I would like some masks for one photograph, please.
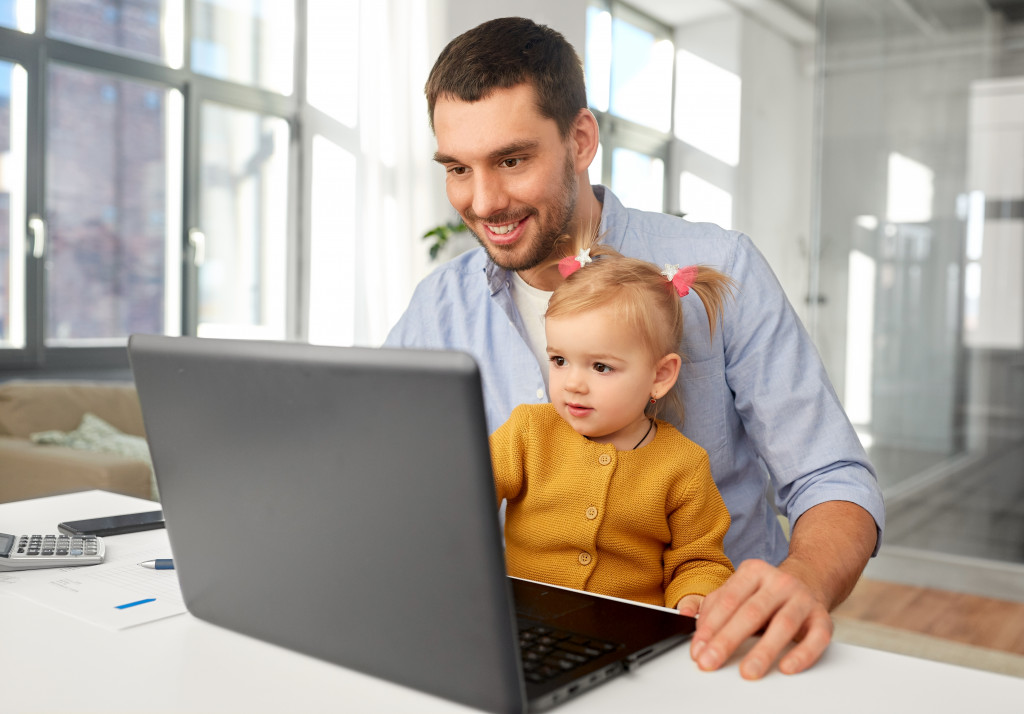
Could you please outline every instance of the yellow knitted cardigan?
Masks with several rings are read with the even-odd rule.
[[[707,453],[668,423],[658,420],[655,438],[645,446],[631,451],[617,451],[613,445],[593,442],[578,434],[559,416],[551,404],[517,406],[507,422],[490,436],[498,503],[508,498],[505,532],[507,569],[510,575],[673,608],[685,594],[708,594],[727,579],[734,569],[723,551],[723,539],[732,521],[711,476]]]

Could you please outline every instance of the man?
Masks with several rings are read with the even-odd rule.
[[[753,634],[764,632],[739,665],[744,678],[761,678],[777,659],[782,673],[801,672],[818,660],[832,636],[830,610],[846,598],[880,541],[885,511],[874,473],[825,374],[821,361],[765,260],[744,234],[624,207],[610,191],[585,180],[598,146],[598,126],[586,103],[583,74],[577,54],[558,32],[517,17],[488,21],[452,41],[439,56],[426,85],[428,106],[438,148],[434,159],[445,168],[447,197],[483,246],[439,268],[418,287],[409,308],[387,339],[388,345],[465,350],[475,356],[481,368],[490,430],[500,427],[516,404],[546,400],[546,361],[542,319],[548,293],[563,279],[548,259],[559,235],[598,226],[603,241],[625,254],[660,264],[708,264],[731,276],[739,286],[712,341],[706,329],[691,329],[680,348],[686,359],[679,379],[687,417],[679,429],[709,452],[713,474],[734,521],[724,545],[738,571],[704,601],[690,653],[703,670],[717,669]],[[683,300],[687,325],[708,325],[699,300]],[[788,543],[772,505],[773,500],[793,527]]]

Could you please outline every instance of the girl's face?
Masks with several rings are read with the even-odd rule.
[[[672,385],[678,372],[678,361],[673,371],[670,358],[678,359],[677,354],[655,359],[641,343],[636,331],[624,324],[612,306],[603,306],[582,313],[548,318],[545,325],[549,360],[549,388],[551,400],[559,414],[580,434],[603,443],[612,443],[619,451],[632,449],[650,426],[643,411],[653,393],[661,397]]]

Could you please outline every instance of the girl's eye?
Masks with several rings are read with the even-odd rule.
[[[560,356],[550,356],[550,361],[557,366],[563,366],[565,362],[564,358]]]
[[[593,366],[594,370],[600,373],[606,373],[612,371],[611,367],[602,363],[595,363]]]

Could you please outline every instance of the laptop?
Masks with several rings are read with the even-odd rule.
[[[128,346],[177,575],[188,611],[211,623],[397,683],[491,712],[541,711],[581,693],[689,639],[695,620],[673,613],[506,576],[479,370],[472,357],[459,352],[314,346],[310,344],[135,335]]]

